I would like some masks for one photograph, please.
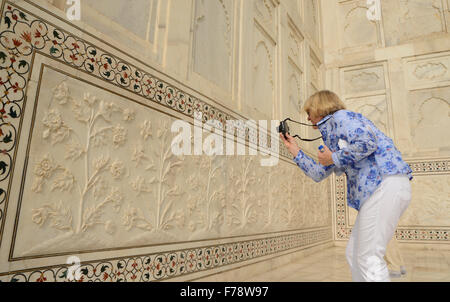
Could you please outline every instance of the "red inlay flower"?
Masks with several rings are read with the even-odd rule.
[[[110,276],[105,272],[103,276],[103,279],[104,281],[108,279],[107,278]]]
[[[13,14],[12,17],[16,22],[18,19],[17,15]]]
[[[35,33],[35,38],[40,38],[41,36],[41,34],[37,29]]]
[[[24,40],[29,43],[31,42],[31,32],[23,32],[21,36],[23,40]]]
[[[75,55],[70,55],[70,58],[74,61],[78,60],[77,59]]]
[[[16,39],[13,39],[14,46],[17,47],[21,46],[22,44],[22,42]]]
[[[35,281],[40,282],[44,282],[47,280],[46,276],[45,278],[43,273],[41,273],[40,277]]]
[[[77,49],[81,47],[76,43],[72,43],[72,47],[73,45],[75,49]]]
[[[17,90],[21,89],[20,88],[18,83],[17,82],[11,87],[14,89],[14,93],[17,93]]]

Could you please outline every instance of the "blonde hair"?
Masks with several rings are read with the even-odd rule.
[[[318,117],[324,117],[328,115],[332,114],[340,110],[346,109],[345,104],[341,100],[338,95],[331,91],[323,90],[316,93],[309,97],[304,106],[304,110],[308,115]]]

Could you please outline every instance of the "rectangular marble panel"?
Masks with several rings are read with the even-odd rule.
[[[209,80],[229,93],[231,89],[232,54],[234,45],[233,40],[234,5],[232,0],[222,1],[207,1],[197,0],[195,3],[194,26],[193,57],[193,70],[205,79]]]
[[[381,44],[381,40],[379,36],[379,23],[368,20],[367,15],[367,0],[358,0],[356,1],[338,1],[338,7],[339,33],[341,40],[341,48],[346,49],[346,48],[369,47],[374,47]]]
[[[428,0],[402,0],[398,1],[382,0],[382,8],[384,29],[386,42],[386,46],[391,46],[400,44],[429,35],[441,33],[445,32],[445,21],[443,13],[442,1]]]
[[[426,226],[446,228],[450,228],[450,175],[439,175],[417,176],[412,182],[412,201],[399,222],[400,227],[422,226]],[[439,191],[439,195],[435,193]]]
[[[304,55],[304,38],[301,34],[298,29],[293,23],[289,21],[289,35],[288,39],[289,43],[289,51],[288,55],[294,64],[295,63],[300,70],[303,70],[304,66],[303,67]]]
[[[31,117],[32,121],[28,144],[23,146],[27,160],[22,172],[16,174],[14,194],[18,194],[20,209],[12,249],[12,258],[21,259],[66,254],[169,244],[208,239],[215,239],[288,229],[330,224],[329,183],[314,185],[312,180],[296,177],[302,173],[297,167],[285,164],[263,168],[257,156],[212,157],[204,156],[174,156],[171,151],[172,135],[169,130],[174,119],[161,112],[155,111],[87,81],[73,77],[56,67],[44,66],[38,84],[38,93]],[[281,175],[290,175],[288,183]],[[314,203],[307,201],[312,198]]]
[[[450,83],[450,53],[447,52],[421,57],[404,58],[405,70],[405,75],[407,82],[407,87],[409,90],[420,89],[426,87],[433,87],[447,85]]]
[[[368,93],[376,91],[384,90],[386,88],[384,72],[384,66],[380,65],[368,67],[364,66],[358,67],[345,68],[341,70],[343,83],[342,83],[345,96],[348,95],[362,93]]]
[[[151,13],[151,8],[156,9],[157,5],[157,1],[151,0],[129,0],[125,1],[119,0],[83,0],[82,2],[87,5],[89,5],[84,7],[86,8],[90,7],[96,10],[96,12],[108,18],[144,40],[147,40],[149,28],[150,17],[155,15]],[[154,21],[150,23],[154,26]],[[153,6],[151,4],[155,2]]]
[[[408,101],[410,105],[409,110],[411,141],[413,148],[408,151],[417,156],[450,156],[450,141],[442,138],[448,137],[448,129],[450,129],[450,121],[449,117],[450,111],[450,87],[412,91],[408,93]]]

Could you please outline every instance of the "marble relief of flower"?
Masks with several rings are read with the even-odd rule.
[[[66,151],[65,155],[65,159],[71,159],[75,161],[75,160],[79,159],[82,155],[86,153],[86,150],[81,147],[79,143],[72,140],[71,142],[66,144],[65,147]]]
[[[47,218],[47,214],[45,210],[46,209],[40,208],[42,209],[33,209],[32,212],[32,221],[40,227],[43,225]]]
[[[58,167],[57,166],[54,162],[52,158],[47,154],[42,160],[35,165],[34,174],[37,176],[44,178],[49,178],[54,170]]]
[[[147,120],[141,126],[141,131],[140,133],[144,140],[147,140],[148,137],[152,136],[152,127],[151,122]]]
[[[117,148],[125,144],[127,134],[127,130],[123,127],[120,125],[118,125],[112,129],[113,133],[113,143],[115,148]]]
[[[66,82],[64,80],[63,82],[59,84],[59,85],[52,89],[53,95],[54,100],[55,100],[61,105],[62,105],[66,104],[69,99],[70,101],[71,96],[70,95],[69,89]]]
[[[142,160],[148,160],[148,158],[145,154],[145,151],[143,146],[141,145],[143,144],[139,144],[135,146],[131,160],[136,162],[136,167],[140,164]]]
[[[62,125],[63,124],[62,119],[60,114],[57,110],[53,109],[49,111],[51,112],[47,112],[44,117],[43,121],[42,121],[44,125],[52,130],[58,130]]]
[[[133,121],[135,118],[135,114],[134,110],[127,108],[123,110],[123,120],[126,121]]]
[[[75,182],[75,178],[74,176],[69,170],[65,169],[63,173],[53,182],[51,189],[52,192],[56,189],[57,189],[62,192],[63,191],[71,191]]]
[[[93,107],[95,104],[99,99],[95,96],[91,96],[89,92],[87,93],[85,93],[84,96],[83,100],[89,107]]]
[[[111,164],[110,168],[110,172],[113,178],[116,179],[120,179],[123,174],[125,167],[122,161],[117,160]]]
[[[55,143],[61,142],[70,135],[71,127],[66,126],[58,110],[53,109],[45,113],[42,123],[46,129],[44,130],[43,135],[44,140],[50,137],[52,144],[57,144]]]

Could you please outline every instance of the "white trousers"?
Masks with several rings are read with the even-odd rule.
[[[353,282],[365,282],[367,281],[390,282],[389,272],[384,258],[387,246],[394,234],[400,218],[410,203],[411,199],[411,185],[408,177],[403,175],[386,176],[377,190],[373,193],[369,199],[364,202],[358,213],[346,250],[346,257],[351,269]]]

